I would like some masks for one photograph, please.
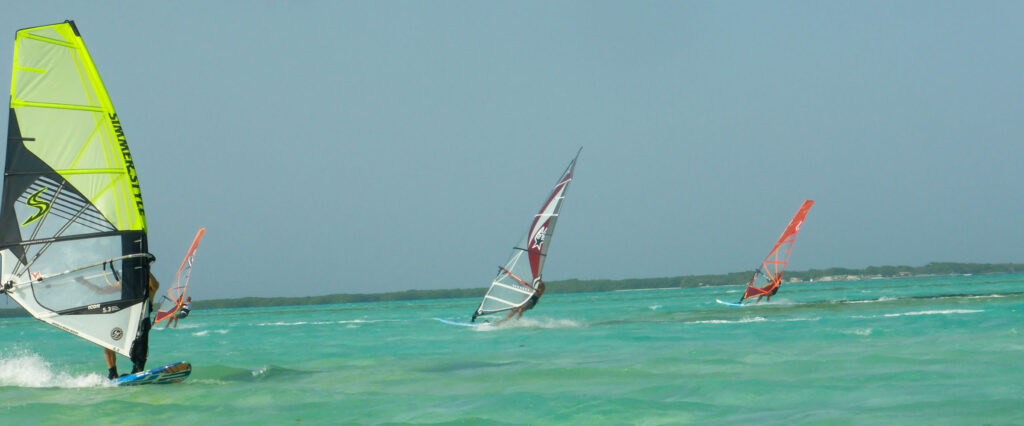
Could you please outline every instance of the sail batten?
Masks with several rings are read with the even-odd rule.
[[[11,107],[25,107],[44,108],[66,110],[102,112],[106,110],[102,107],[90,106],[84,105],[64,104],[32,102],[16,100],[11,102]]]
[[[532,295],[534,293],[520,288],[504,284],[499,282],[495,282],[494,285],[509,289],[510,290],[522,293],[528,296]]]
[[[37,319],[123,355],[129,354],[148,310],[149,255],[144,210],[138,178],[121,124],[87,49],[72,21],[17,31],[15,40],[3,189],[0,199],[0,274],[4,292]]]
[[[541,281],[543,269],[556,223],[569,185],[573,178],[575,165],[579,155],[578,151],[559,179],[537,214],[532,216],[532,220],[527,232],[519,242],[513,246],[512,253],[506,263],[500,267],[498,273],[473,316],[474,319],[479,316],[505,311],[524,305],[536,292],[537,283]]]

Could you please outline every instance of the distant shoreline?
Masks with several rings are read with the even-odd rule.
[[[943,262],[933,262],[923,266],[871,266],[859,269],[843,268],[813,269],[802,271],[788,271],[785,276],[785,283],[808,283],[900,278],[994,274],[1024,272],[1024,264],[1005,263],[1001,264]],[[465,289],[415,290],[381,293],[345,294],[299,297],[251,297],[192,301],[194,309],[236,308],[315,305],[399,301],[464,298],[480,298],[486,293],[486,288]],[[582,280],[572,279],[546,282],[548,294],[623,291],[640,291],[744,285],[749,279],[753,271],[744,271],[724,274],[679,276],[673,277],[612,280]],[[0,309],[0,318],[29,316],[22,308]]]

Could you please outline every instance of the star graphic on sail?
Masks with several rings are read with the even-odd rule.
[[[547,225],[545,225],[537,231],[534,237],[532,242],[531,247],[535,249],[540,250],[544,242],[545,237],[546,233]]]

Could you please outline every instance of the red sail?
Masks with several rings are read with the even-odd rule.
[[[154,319],[154,325],[170,318],[180,310],[184,303],[196,251],[201,240],[205,232],[205,228],[201,228],[197,233],[180,266],[175,278],[175,285],[167,290],[167,294],[163,297],[161,305]],[[184,276],[184,282],[181,281]]]
[[[814,200],[806,200],[785,229],[769,253],[749,281],[742,300],[757,296],[770,296],[775,294],[780,286],[796,237],[810,208],[814,204]]]

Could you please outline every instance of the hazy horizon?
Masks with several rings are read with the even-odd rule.
[[[197,299],[312,295],[487,287],[578,147],[584,146],[546,262],[545,279],[616,279],[728,273],[754,269],[805,198],[815,200],[796,243],[790,269],[925,264],[931,262],[1020,263],[1024,238],[1024,173],[1021,169],[1024,102],[1021,3],[997,2],[937,4],[924,1],[831,3],[807,2],[286,2],[79,3],[58,1],[8,5],[0,21],[8,38],[0,43],[0,72],[9,83],[15,30],[75,19],[117,110],[139,173],[157,276],[168,284],[198,227],[207,227],[189,291]]]

